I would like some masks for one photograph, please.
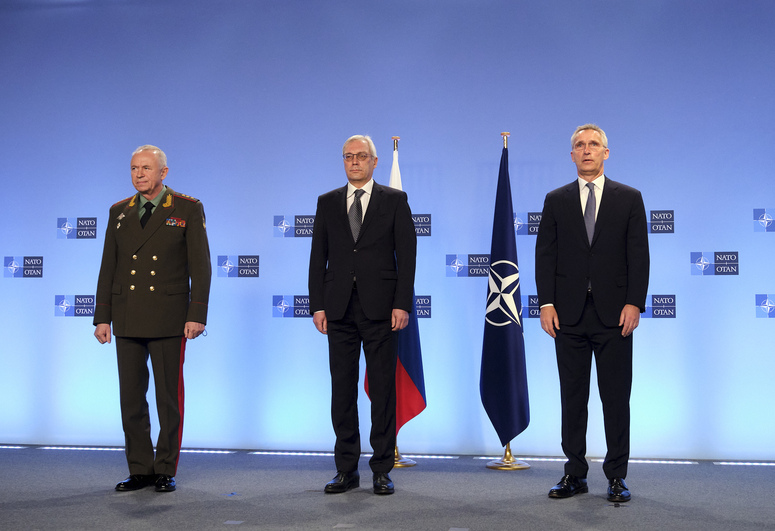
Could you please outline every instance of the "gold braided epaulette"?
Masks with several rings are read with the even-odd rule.
[[[188,200],[192,202],[199,202],[199,200],[195,198],[178,192],[174,192],[173,195],[180,198]]]
[[[131,200],[136,196],[132,195],[113,204],[111,207],[112,208],[116,206]]]

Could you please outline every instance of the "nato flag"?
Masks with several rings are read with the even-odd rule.
[[[508,150],[504,146],[501,158],[496,197],[492,238],[480,381],[480,393],[483,405],[504,447],[529,425],[529,407],[523,329],[522,325],[520,284],[508,163]]]

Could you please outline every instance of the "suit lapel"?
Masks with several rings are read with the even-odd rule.
[[[381,202],[382,187],[375,182],[372,187],[372,191],[368,206],[364,218],[359,237],[359,241],[363,237],[369,225],[372,224],[372,220],[376,219],[379,215],[379,210]]]
[[[566,187],[565,200],[565,206],[572,220],[572,225],[578,236],[580,238],[590,246],[588,239],[581,206],[581,202],[579,196],[579,186],[577,181],[575,181]]]
[[[348,189],[346,184],[345,186],[337,190],[335,220],[336,218],[346,230],[348,234],[352,235],[349,223],[349,219],[347,209],[347,193]]]
[[[604,192],[601,199],[592,242],[594,244],[600,233],[610,222],[609,220],[613,214],[617,203],[617,198],[619,191],[616,183],[605,177],[604,188]]]

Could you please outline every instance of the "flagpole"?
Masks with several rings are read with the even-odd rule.
[[[394,467],[399,468],[406,468],[416,466],[416,462],[413,460],[408,458],[404,458],[401,454],[396,443],[394,451]],[[393,151],[396,152],[398,151],[398,142],[401,138],[398,136],[392,136],[393,144]]]
[[[503,470],[518,470],[529,469],[530,465],[523,461],[515,459],[511,453],[510,442],[506,444],[504,456],[500,459],[491,461],[486,465],[488,469]],[[502,132],[503,144],[504,149],[508,149],[508,137],[510,136],[510,132]]]

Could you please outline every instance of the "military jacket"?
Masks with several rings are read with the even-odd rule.
[[[211,276],[211,265],[203,205],[199,200],[175,192],[167,186],[163,199],[143,229],[140,223],[138,193],[113,205],[110,210],[97,288],[94,324],[112,323],[113,335],[124,337],[158,338],[183,335],[185,323],[191,321],[206,324]]]

